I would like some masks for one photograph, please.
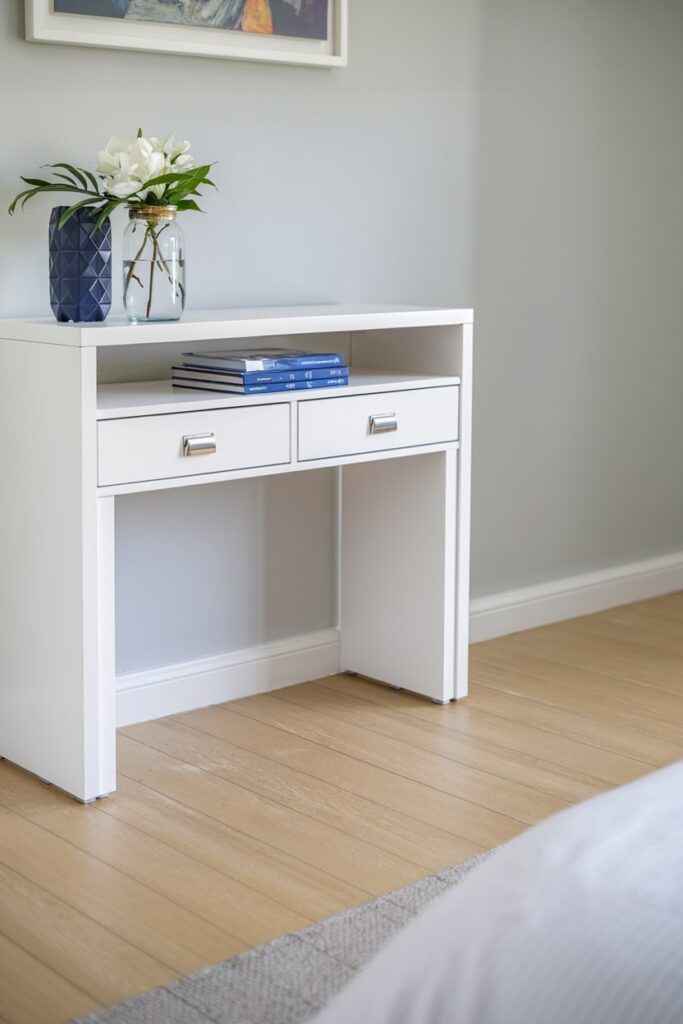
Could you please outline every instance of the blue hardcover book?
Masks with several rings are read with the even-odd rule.
[[[343,377],[348,375],[348,368],[345,366],[316,369],[262,372],[258,371],[241,372],[232,370],[214,369],[206,369],[188,364],[180,364],[172,366],[173,374],[198,381],[239,384],[273,384],[294,381],[324,379],[334,377]]]
[[[344,355],[337,353],[318,353],[282,348],[267,348],[259,350],[237,350],[207,353],[183,353],[183,360],[188,365],[212,370],[221,369],[237,371],[241,373],[256,371],[310,369],[341,366],[345,365]]]
[[[326,387],[342,387],[348,385],[348,376],[267,384],[240,384],[217,383],[205,381],[196,381],[182,377],[176,373],[172,379],[172,387],[194,390],[208,391],[227,394],[250,395],[277,393],[310,389],[318,389]]]

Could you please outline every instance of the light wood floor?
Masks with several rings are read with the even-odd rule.
[[[550,813],[683,757],[683,593],[481,644],[471,649],[472,693],[467,701],[446,708],[357,679],[338,677],[122,730],[119,739],[120,788],[115,796],[85,808],[5,762],[0,763],[0,1020],[6,1024],[54,1024],[138,993],[412,881],[508,839]]]

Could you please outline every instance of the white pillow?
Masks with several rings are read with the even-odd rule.
[[[563,812],[507,843],[397,935],[312,1024],[660,1024],[683,1023],[683,766],[682,762]]]

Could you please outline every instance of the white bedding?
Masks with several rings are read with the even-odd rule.
[[[556,815],[505,845],[403,930],[328,1008],[314,1019],[314,1024],[663,1024],[683,1024],[683,766],[682,762]]]

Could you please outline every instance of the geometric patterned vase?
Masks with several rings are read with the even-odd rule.
[[[49,245],[50,304],[56,319],[62,322],[84,322],[103,321],[110,311],[112,298],[111,245],[111,224],[108,217],[99,229],[95,228],[96,214],[87,207],[77,211],[61,229],[58,224],[67,207],[54,207],[50,216]]]

